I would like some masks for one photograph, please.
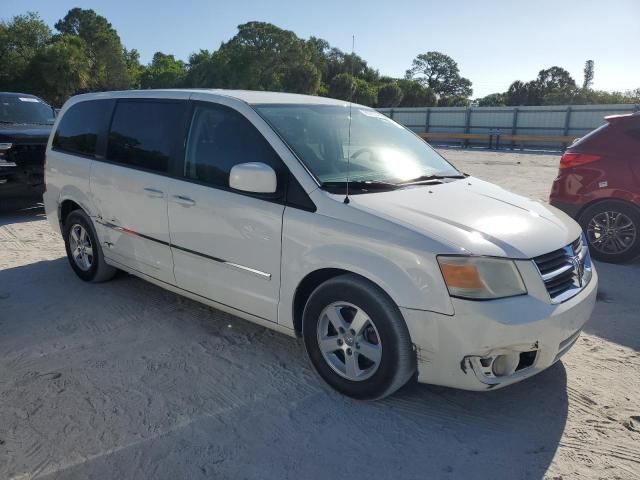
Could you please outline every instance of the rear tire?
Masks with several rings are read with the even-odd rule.
[[[585,232],[593,258],[604,262],[617,263],[629,261],[640,255],[640,210],[624,202],[615,200],[606,200],[590,206],[579,216],[579,222]]]
[[[96,283],[108,281],[117,273],[117,269],[107,264],[104,260],[104,256],[97,235],[90,217],[82,210],[74,210],[66,218],[63,229],[63,234],[67,256],[70,264],[76,275],[84,281]]]
[[[331,279],[317,287],[308,299],[303,315],[303,335],[305,346],[311,362],[320,376],[332,387],[345,395],[359,399],[378,399],[390,395],[405,384],[413,375],[416,369],[416,361],[409,333],[400,311],[393,301],[378,287],[361,277],[351,274],[345,274]]]

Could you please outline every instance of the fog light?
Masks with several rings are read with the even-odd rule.
[[[494,376],[506,376],[510,375],[514,373],[518,365],[519,361],[519,355],[515,353],[510,353],[497,356],[493,363],[492,369]]]

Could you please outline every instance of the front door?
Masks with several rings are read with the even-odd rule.
[[[283,193],[284,168],[279,158],[265,139],[243,115],[229,107],[208,103],[195,103],[190,127],[181,179],[173,179],[168,193],[168,209],[175,278],[179,287],[217,302],[269,320],[276,322],[280,283],[281,235],[284,207],[277,194],[267,197],[234,191],[229,188],[229,172],[234,165],[247,162],[263,162],[273,167],[278,176],[279,194]]]

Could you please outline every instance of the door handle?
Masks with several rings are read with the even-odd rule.
[[[160,190],[149,187],[145,187],[144,190],[146,196],[152,198],[164,198],[164,193]]]
[[[178,195],[172,195],[172,200],[176,203],[186,207],[190,207],[195,205],[196,203],[194,200],[186,196]]]

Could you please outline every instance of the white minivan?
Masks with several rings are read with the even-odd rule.
[[[309,358],[320,376],[337,391],[358,398],[379,398],[391,394],[414,376],[421,382],[472,390],[499,388],[531,376],[552,365],[574,344],[592,311],[597,292],[597,276],[579,226],[561,211],[461,173],[414,133],[370,108],[327,98],[279,93],[220,90],[150,90],[90,94],[73,97],[62,107],[47,146],[45,208],[52,226],[63,235],[71,267],[83,281],[108,281],[118,268],[172,291],[284,333],[303,338]]]

